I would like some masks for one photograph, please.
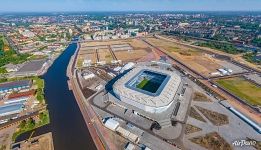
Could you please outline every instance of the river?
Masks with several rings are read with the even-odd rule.
[[[50,119],[51,123],[49,125],[36,129],[34,135],[35,136],[51,131],[52,132],[54,145],[55,150],[92,150],[96,148],[89,132],[87,126],[84,121],[83,117],[72,92],[69,90],[67,82],[68,78],[66,75],[67,68],[70,58],[74,53],[77,48],[77,44],[74,43],[69,45],[65,51],[57,58],[53,64],[48,70],[46,74],[41,77],[45,80],[45,97],[48,105],[48,109],[50,114]],[[18,137],[16,141],[26,140],[30,135],[31,132],[28,132]]]

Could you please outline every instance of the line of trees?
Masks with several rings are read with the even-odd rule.
[[[256,38],[252,40],[252,43],[256,46],[261,47],[261,38]]]
[[[247,53],[243,55],[243,58],[249,62],[254,63],[258,65],[261,65],[261,60],[256,58],[257,52],[256,51],[254,52]]]
[[[227,43],[214,42],[208,41],[210,42],[198,42],[193,45],[195,45],[203,47],[208,47],[214,49],[215,49],[226,52],[226,53],[233,54],[243,53],[244,51],[240,49],[237,49],[234,45]]]

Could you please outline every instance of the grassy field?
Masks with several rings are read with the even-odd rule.
[[[144,79],[144,80],[140,82],[137,86],[137,88],[142,89],[143,89],[146,84],[148,84],[149,80],[148,79]]]
[[[257,86],[243,78],[239,77],[235,77],[237,78],[231,78],[218,80],[217,83],[235,95],[244,100],[248,103],[252,105],[261,105],[261,88]]]
[[[147,79],[145,79],[139,83],[136,87],[137,88],[144,90],[149,92],[154,93],[157,91],[160,86],[160,84],[155,83]]]

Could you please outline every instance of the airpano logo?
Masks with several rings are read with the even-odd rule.
[[[246,146],[253,146],[257,144],[258,143],[254,140],[237,140],[233,142],[232,145],[235,146],[241,146],[239,147]]]

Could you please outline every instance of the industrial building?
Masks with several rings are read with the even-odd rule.
[[[117,121],[112,118],[108,118],[110,119],[104,120],[104,123],[105,127],[109,128],[111,130],[116,132],[126,138],[132,142],[137,144],[139,141],[140,140],[138,136],[135,134],[121,127],[118,121]]]
[[[35,95],[36,91],[37,90],[33,89],[28,91],[16,93],[11,93],[9,96],[8,94],[8,99],[10,99],[22,97],[27,97]]]
[[[9,104],[1,106],[0,107],[0,117],[1,117],[14,114],[20,113],[24,108],[24,107],[23,103],[16,103],[14,104]]]
[[[20,69],[12,74],[11,76],[17,77],[34,76],[40,75],[45,69],[48,65],[48,64],[46,59],[43,59],[39,60],[35,60],[29,61],[23,64]]]
[[[25,96],[23,97],[21,97],[9,99],[4,101],[4,104],[8,104],[19,103],[24,103],[30,98]]]
[[[16,81],[4,83],[0,84],[0,93],[5,93],[14,91],[18,91],[23,89],[27,89],[31,88],[32,84],[32,80],[19,80],[21,81]]]
[[[173,102],[178,89],[181,84],[181,77],[173,72],[156,68],[140,66],[133,69],[126,74],[114,83],[113,87],[113,91],[115,95],[119,100],[143,110],[150,113],[159,113],[163,112],[169,108]]]

